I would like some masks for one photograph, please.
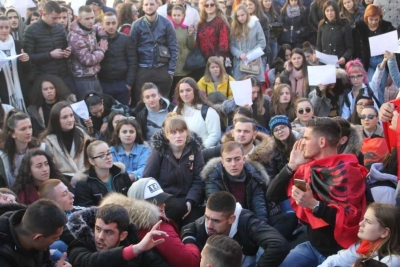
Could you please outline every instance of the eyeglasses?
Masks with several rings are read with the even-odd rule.
[[[374,119],[374,118],[378,116],[373,114],[366,115],[364,114],[365,115],[361,115],[358,117],[362,120],[365,120],[367,118],[370,120]]]
[[[104,160],[110,157],[111,157],[111,152],[107,152],[109,153],[104,154],[94,157],[91,158],[94,159],[101,158],[99,159]]]
[[[123,120],[135,120],[135,117],[131,116],[128,117],[122,116],[120,117],[120,121]]]
[[[280,127],[276,127],[273,131],[274,134],[276,134],[285,130],[287,126],[282,126]]]
[[[204,7],[208,8],[211,7],[215,7],[215,4],[213,3],[209,4],[204,4]]]
[[[361,103],[363,102],[355,104],[359,107],[364,107],[372,104],[368,103]]]
[[[305,108],[305,110],[301,109],[298,110],[298,113],[301,115],[303,115],[304,111],[306,113],[310,113],[311,111],[311,109],[309,108]]]
[[[357,75],[353,75],[348,77],[352,80],[357,80],[363,78],[363,75],[359,75],[361,74]]]

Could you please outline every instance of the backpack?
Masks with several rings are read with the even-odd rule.
[[[201,108],[201,115],[204,121],[206,121],[206,120],[208,109],[211,107],[205,104],[203,104]],[[222,134],[224,131],[225,133],[226,127],[226,123],[219,113],[217,112],[219,116],[220,122],[220,126]]]
[[[360,94],[364,95],[365,91],[365,89],[367,89],[367,94],[369,98],[370,96],[377,105],[379,109],[381,106],[381,104],[377,98],[374,94],[373,90],[372,90],[368,84],[367,83],[366,88],[365,88],[360,89],[359,95]],[[346,93],[344,101],[347,106],[350,107],[351,105],[350,98],[349,100],[348,93]]]

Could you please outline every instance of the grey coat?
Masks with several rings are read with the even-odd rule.
[[[245,40],[239,41],[231,36],[230,43],[230,50],[234,58],[233,61],[233,76],[236,80],[240,80],[244,77],[249,74],[241,72],[240,69],[240,56],[242,53],[246,53],[259,47],[263,50],[266,46],[266,42],[264,33],[261,25],[256,17],[252,16],[249,21],[248,25],[249,29],[249,37]],[[263,82],[265,81],[264,74],[264,69],[265,68],[261,67],[261,71],[257,76],[258,80]]]

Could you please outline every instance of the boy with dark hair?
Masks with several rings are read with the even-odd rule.
[[[234,240],[226,236],[222,235],[211,235],[207,240],[205,247],[203,248],[201,260],[200,267],[223,267],[227,266],[232,267],[240,267],[242,258],[241,255],[241,248],[239,244]]]

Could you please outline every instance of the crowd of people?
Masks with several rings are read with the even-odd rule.
[[[105,266],[242,267],[379,266],[400,267],[400,199],[399,168],[400,128],[398,124],[400,108],[400,57],[391,51],[371,57],[369,38],[400,29],[400,14],[396,0],[169,0],[115,0],[112,7],[102,0],[86,0],[78,9],[68,1],[41,0],[24,13],[7,3],[0,10],[0,267],[23,267],[51,266],[98,267]],[[321,66],[316,51],[337,57],[335,83],[310,85],[308,66]],[[232,82],[248,81],[251,86],[251,103],[241,104]],[[264,54],[249,63],[248,57],[256,51]]]

